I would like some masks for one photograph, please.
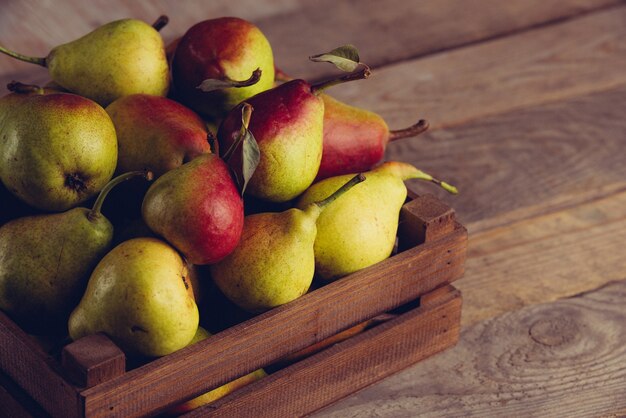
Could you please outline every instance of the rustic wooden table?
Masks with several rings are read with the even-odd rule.
[[[459,186],[460,196],[438,195],[454,207],[471,234],[465,277],[455,284],[464,292],[463,329],[459,345],[319,412],[319,416],[350,417],[383,416],[617,416],[626,413],[626,91],[626,2],[615,0],[433,0],[411,1],[389,0],[299,2],[295,0],[139,1],[46,2],[3,0],[0,4],[0,42],[25,54],[46,54],[50,47],[73,39],[108,21],[129,16],[151,21],[164,12],[172,19],[162,34],[169,41],[201,19],[233,14],[256,22],[272,42],[277,64],[290,74],[316,80],[333,73],[331,65],[309,63],[308,56],[348,42],[358,46],[363,60],[375,69],[372,79],[339,87],[332,92],[342,100],[382,113],[392,128],[406,126],[423,117],[432,123],[428,134],[390,145],[387,158],[410,162]],[[13,79],[38,83],[47,80],[45,70],[0,57],[0,86]],[[433,188],[410,182],[413,190],[433,192]]]

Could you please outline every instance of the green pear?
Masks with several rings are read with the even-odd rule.
[[[327,281],[333,280],[377,263],[390,256],[393,249],[397,232],[400,210],[407,197],[407,189],[403,182],[414,178],[434,182],[453,194],[457,193],[456,188],[434,178],[409,164],[398,162],[386,162],[371,171],[364,173],[368,180],[361,187],[355,188],[321,214],[317,222],[318,231],[314,246],[316,276]],[[338,189],[352,175],[343,175],[329,178],[314,184],[298,200],[297,207],[303,209],[320,198]]]
[[[42,210],[53,211],[63,211],[75,206],[96,194],[112,178],[117,162],[117,141],[114,125],[105,110],[93,101],[77,95],[65,93],[45,93],[42,88],[40,93],[33,94],[29,93],[22,96],[8,95],[0,101],[11,104],[9,113],[3,117],[0,126],[0,179],[9,191],[28,204]]]
[[[309,204],[301,210],[294,208],[278,213],[263,213],[251,215],[245,218],[243,231],[239,246],[228,256],[220,262],[210,266],[211,274],[217,286],[233,303],[250,312],[260,312],[289,302],[305,294],[310,287],[314,274],[314,256],[313,247],[317,231],[316,221],[324,209],[340,196],[365,178],[358,174],[325,199]]]
[[[258,369],[250,373],[225,384],[217,388],[207,392],[197,397],[177,405],[171,408],[165,412],[165,416],[178,416],[198,408],[203,405],[213,402],[223,397],[236,390],[267,376],[267,373],[262,369]],[[211,334],[203,328],[199,327],[194,337],[189,345],[199,342],[211,336]]]
[[[100,212],[102,202],[112,187],[132,176],[144,173],[128,173],[113,180],[105,187],[91,210],[80,207],[58,214],[41,215],[21,218],[11,221],[0,228],[0,309],[12,316],[14,320],[25,328],[38,332],[43,330],[55,332],[61,324],[64,331],[69,314],[78,302],[86,286],[89,275],[100,259],[109,250],[113,235],[113,226]]]
[[[56,47],[44,58],[29,57],[9,50],[0,45],[0,51],[17,59],[47,67],[53,81],[69,91],[91,99],[104,106],[123,96],[140,93],[162,96],[167,94],[169,83],[168,65],[165,54],[165,49],[162,38],[155,28],[144,22],[134,19],[124,19],[108,23],[74,41]]]
[[[198,327],[199,315],[192,291],[187,280],[188,270],[185,262],[176,250],[164,242],[153,238],[137,238],[122,243],[109,252],[97,265],[90,278],[85,292],[79,304],[71,314],[68,325],[70,337],[75,340],[88,335],[103,332],[115,341],[127,354],[154,357],[166,355],[184,347],[192,340]]]

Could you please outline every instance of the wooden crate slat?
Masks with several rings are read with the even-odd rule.
[[[84,398],[86,414],[102,414],[136,416],[172,405],[186,398],[198,395],[273,362],[291,352],[306,347],[355,324],[401,305],[445,282],[450,282],[462,276],[467,236],[466,229],[456,222],[456,230],[443,238],[414,248],[352,275],[349,279],[340,280],[306,295],[294,302],[277,308],[186,348],[81,393]]]
[[[67,382],[62,376],[57,362],[46,354],[36,343],[9,318],[0,311],[0,369],[19,386],[23,389],[48,412],[55,416],[64,417],[74,417],[82,415],[81,403],[76,388]]]
[[[397,318],[376,327],[249,385],[242,389],[212,404],[204,406],[183,416],[189,418],[210,416],[221,417],[264,417],[287,416],[292,417],[308,414],[431,355],[453,345],[458,341],[460,328],[461,302],[461,293],[449,285],[434,292],[425,304]]]

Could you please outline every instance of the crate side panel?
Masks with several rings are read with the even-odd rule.
[[[195,410],[185,416],[186,418],[212,416],[218,417],[241,416],[267,417],[274,416],[301,416],[321,408],[457,343],[460,334],[461,297],[458,291],[450,287],[443,295],[441,291],[436,300],[431,299],[427,305],[413,310],[397,318],[341,343],[254,383],[214,403]]]

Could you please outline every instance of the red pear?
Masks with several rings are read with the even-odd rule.
[[[313,181],[318,171],[322,153],[322,146],[324,103],[320,96],[322,90],[333,85],[349,81],[367,78],[371,72],[366,68],[339,78],[313,85],[299,79],[290,81],[246,100],[254,109],[248,128],[258,143],[260,151],[260,162],[248,185],[249,195],[274,202],[286,202],[300,195]],[[223,121],[218,132],[219,145],[221,150],[229,149],[239,136],[242,124],[240,107],[235,107]],[[241,165],[240,154],[236,153],[228,162],[236,173]]]
[[[172,64],[172,75],[177,97],[180,101],[200,113],[218,119],[222,117],[237,104],[251,96],[272,87],[274,80],[273,54],[270,44],[258,27],[245,20],[232,17],[225,17],[204,21],[192,26],[172,49],[176,49]],[[230,83],[230,87],[206,92],[198,88],[206,80],[214,80]]]
[[[149,228],[166,239],[186,257],[187,261],[193,264],[209,264],[217,262],[232,252],[238,244],[242,232],[244,215],[242,198],[231,176],[229,168],[216,154],[203,154],[190,162],[166,173],[154,182],[147,192],[142,205],[142,216]]]
[[[420,120],[416,124],[402,130],[390,130],[384,119],[376,113],[360,108],[348,105],[325,94],[321,95],[325,105],[323,135],[323,153],[316,181],[335,176],[371,170],[375,166],[382,161],[388,143],[395,140],[418,135],[428,129],[428,123],[424,120]]]
[[[207,140],[208,132],[205,122],[195,113],[190,109],[172,100],[163,97],[139,94],[119,98],[105,109],[115,125],[118,141],[118,160],[117,171],[122,172],[140,170],[151,170],[157,178],[170,170],[190,161],[201,154],[210,152],[210,146]]]

